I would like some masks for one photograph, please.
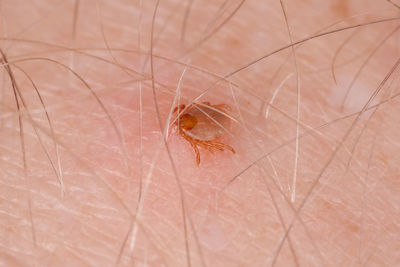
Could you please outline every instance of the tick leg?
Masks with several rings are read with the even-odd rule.
[[[196,162],[198,166],[200,163],[200,154],[199,150],[197,146],[194,142],[190,142],[192,146],[195,151],[196,155]]]
[[[230,146],[226,144],[218,142],[208,141],[207,142],[203,142],[203,145],[208,149],[214,148],[222,151],[226,149],[231,151],[231,152],[235,154],[235,150]]]
[[[212,105],[210,102],[202,102],[202,104],[209,106],[209,107],[219,109],[223,111],[230,111],[231,109],[231,107],[229,105],[225,104]]]
[[[228,105],[224,104],[217,104],[219,105],[214,105],[213,107],[227,111],[230,111],[231,109],[232,108]]]
[[[229,150],[234,154],[236,153],[234,149],[230,146],[229,145],[225,145],[225,148]]]
[[[210,150],[211,152],[212,150],[213,149],[217,149],[221,151],[223,151],[223,144],[216,142],[208,141],[204,141],[199,144],[206,149]]]
[[[200,154],[199,150],[197,146],[197,142],[188,136],[183,133],[183,130],[181,133],[184,138],[190,143],[196,154],[196,162],[198,166],[200,163]]]

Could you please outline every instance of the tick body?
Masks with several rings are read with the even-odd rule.
[[[224,143],[218,142],[218,139],[228,132],[230,128],[231,120],[227,115],[230,109],[228,105],[223,104],[217,105],[213,105],[208,102],[204,102],[201,104],[194,103],[188,106],[182,104],[176,107],[173,112],[175,116],[175,120],[174,125],[176,126],[179,133],[182,137],[190,143],[196,154],[196,162],[198,166],[200,163],[200,157],[199,146],[212,152],[216,150],[224,151],[226,149],[234,153],[236,152],[232,147]]]

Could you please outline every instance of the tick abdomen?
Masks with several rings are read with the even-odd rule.
[[[197,140],[210,141],[220,137],[230,129],[230,118],[225,115],[226,111],[220,109],[214,108],[210,108],[203,106],[199,106],[197,107],[193,107],[188,114],[189,114],[197,119],[197,123],[192,129],[188,130],[183,129],[184,133]]]

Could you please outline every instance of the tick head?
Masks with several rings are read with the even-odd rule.
[[[173,111],[174,115],[176,113],[178,113],[185,109],[186,105],[185,104],[181,104],[181,105],[175,107]]]
[[[192,115],[188,114],[183,114],[179,119],[179,127],[185,130],[189,130],[193,129],[196,125],[198,121],[196,117]]]

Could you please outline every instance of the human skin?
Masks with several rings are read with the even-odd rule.
[[[1,88],[0,153],[0,264],[6,266],[394,266],[400,262],[399,195],[400,160],[399,117],[399,34],[397,30],[399,14],[396,2],[371,0],[237,1],[145,1],[34,1],[0,1],[2,68]],[[191,101],[230,105],[233,120],[229,132],[219,140],[233,147],[237,153],[201,150],[201,163],[197,166],[193,149],[167,120],[178,102],[190,105]]]

